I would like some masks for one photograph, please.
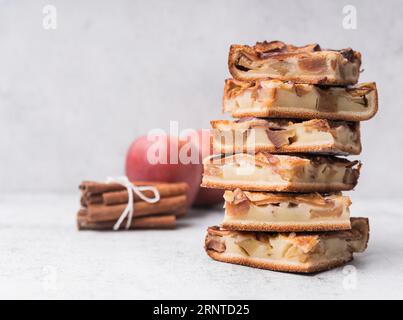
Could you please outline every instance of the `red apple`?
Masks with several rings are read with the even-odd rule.
[[[203,169],[202,160],[206,157],[211,156],[213,153],[212,147],[210,142],[211,134],[211,129],[201,129],[197,131],[197,134],[191,133],[187,135],[193,143],[199,147],[199,162],[202,171]],[[224,191],[219,189],[200,188],[198,192],[195,200],[193,204],[195,206],[209,206],[217,204],[223,202],[223,195]]]
[[[176,182],[185,182],[189,184],[188,199],[189,206],[193,203],[200,187],[202,168],[194,159],[198,157],[197,146],[184,140],[180,140],[176,137],[166,135],[162,136],[152,136],[142,136],[136,139],[131,145],[127,153],[125,169],[126,175],[130,181],[140,180],[145,181]]]

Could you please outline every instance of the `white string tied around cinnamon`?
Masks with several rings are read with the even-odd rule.
[[[129,180],[126,176],[114,178],[109,176],[106,181],[108,183],[116,183],[120,184],[126,188],[128,193],[128,202],[126,207],[117,221],[113,227],[113,230],[118,231],[123,221],[127,218],[126,226],[125,228],[126,230],[130,228],[133,217],[134,209],[134,195],[136,195],[145,202],[153,204],[160,200],[160,194],[157,188],[153,186],[137,186],[131,182]],[[154,196],[152,197],[147,197],[143,192],[145,191],[151,191]]]

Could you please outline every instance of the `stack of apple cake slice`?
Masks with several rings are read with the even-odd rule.
[[[213,129],[212,143],[215,155],[204,160],[203,187],[225,189],[225,216],[221,225],[208,228],[205,244],[207,254],[215,260],[280,271],[299,272],[315,272],[338,266],[352,260],[354,252],[363,252],[367,245],[369,234],[368,218],[350,218],[349,208],[351,201],[342,191],[352,190],[357,184],[361,166],[360,161],[351,161],[340,156],[357,155],[361,152],[360,121],[369,120],[378,110],[376,83],[357,83],[360,72],[361,54],[351,49],[334,50],[324,49],[315,44],[298,47],[278,41],[258,43],[254,46],[235,45],[231,46],[228,60],[229,70],[233,78],[225,81],[223,104],[223,111],[231,113],[235,120],[219,120],[211,122]]]

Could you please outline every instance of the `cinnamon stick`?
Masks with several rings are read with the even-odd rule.
[[[171,229],[175,228],[176,224],[176,217],[173,215],[167,215],[163,216],[147,217],[137,218],[133,219],[129,229]],[[78,230],[112,230],[116,222],[111,221],[95,222],[89,222],[85,216],[78,214],[77,219]],[[125,229],[126,225],[126,221],[124,221],[120,226],[119,230]]]
[[[175,215],[176,216],[181,216],[186,213],[187,207],[187,202],[186,195],[182,195],[166,198],[162,198],[159,202],[151,204],[143,201],[134,203],[133,217],[141,217],[153,215],[158,215],[162,213]],[[110,221],[117,221],[126,207],[126,204],[109,205],[97,204],[87,206],[87,220],[91,222]]]
[[[79,185],[79,189],[84,193],[93,193],[91,194],[101,193],[105,192],[112,191],[124,190],[126,188],[124,186],[118,183],[101,183],[93,181],[84,181]]]
[[[80,202],[82,206],[86,206],[89,204],[102,204],[103,202],[103,198],[102,194],[95,194],[87,193],[83,193],[81,197]]]
[[[79,189],[84,192],[97,193],[101,193],[114,191],[125,190],[126,188],[122,185],[118,183],[109,183],[90,181],[84,181],[79,185]],[[178,186],[183,187],[183,185],[187,186],[187,184],[182,182],[170,183],[166,182],[144,181],[133,181],[132,183],[138,186],[154,186],[156,187],[168,185],[169,186],[176,187]]]
[[[154,185],[159,192],[161,198],[171,197],[186,194],[189,186],[185,183],[174,183],[172,184],[156,184]],[[103,203],[107,205],[112,205],[116,204],[127,203],[128,199],[128,194],[126,190],[122,190],[124,191],[106,192],[102,194]],[[143,191],[144,195],[148,197],[152,197],[154,192],[148,191]],[[142,201],[138,195],[134,195],[134,202],[138,201]]]
[[[127,191],[125,187],[119,184],[113,183],[101,183],[90,181],[83,181],[79,187],[82,192],[81,203],[84,207],[90,204],[106,204],[110,205],[122,203],[127,203],[128,199]],[[135,181],[134,184],[138,186],[152,186],[156,187],[160,194],[160,198],[170,197],[178,195],[186,194],[188,190],[188,186],[187,183],[177,182],[179,183],[146,182],[141,181]],[[144,194],[148,197],[152,197],[153,193],[150,191],[145,191]],[[134,202],[138,201],[142,201],[136,194],[134,197]]]

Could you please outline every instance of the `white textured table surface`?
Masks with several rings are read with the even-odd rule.
[[[215,262],[206,256],[203,249],[203,242],[207,226],[218,223],[223,215],[220,209],[194,211],[185,219],[181,221],[178,229],[173,231],[91,232],[77,232],[75,225],[75,213],[78,207],[78,195],[20,195],[0,196],[0,298],[79,298],[187,299],[207,298],[220,299],[245,299],[318,298],[331,299],[354,298],[403,298],[403,243],[402,239],[403,213],[399,202],[376,199],[367,200],[353,199],[352,215],[370,216],[371,236],[368,250],[359,256],[350,264],[356,268],[356,276],[346,275],[341,268],[311,276],[280,273]]]

